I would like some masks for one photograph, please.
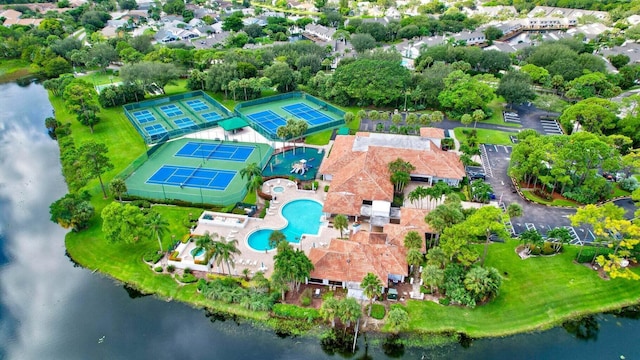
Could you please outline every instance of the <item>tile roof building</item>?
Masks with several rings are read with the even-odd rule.
[[[456,153],[440,150],[440,142],[444,135],[443,131],[435,129],[421,129],[422,136],[411,136],[360,132],[355,135],[337,136],[329,155],[320,166],[319,171],[325,181],[332,181],[324,203],[323,212],[330,214],[343,214],[348,216],[369,218],[372,225],[383,226],[389,223],[391,218],[397,218],[397,209],[391,208],[394,192],[393,185],[390,180],[391,174],[388,168],[389,163],[399,158],[412,164],[416,169],[410,174],[412,181],[424,182],[429,185],[435,182],[442,181],[456,187],[465,175],[464,168]]]

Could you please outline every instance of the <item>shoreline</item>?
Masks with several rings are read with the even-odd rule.
[[[588,288],[580,293],[584,300],[578,303],[579,309],[571,311],[562,308],[565,298],[558,297],[556,307],[540,303],[513,309],[513,303],[520,302],[520,295],[525,299],[536,294],[514,294],[514,288],[507,287],[493,303],[470,309],[462,309],[451,306],[447,307],[437,304],[426,304],[413,300],[407,302],[410,318],[409,330],[403,333],[415,337],[439,335],[462,334],[474,338],[502,337],[517,334],[547,330],[577,317],[619,309],[640,303],[640,288],[635,283],[624,280],[590,282],[593,275],[575,267],[576,278],[587,277],[583,284],[577,284]],[[180,285],[170,276],[156,274],[142,259],[142,255],[150,249],[157,248],[155,241],[141,241],[136,244],[119,244],[109,243],[102,238],[100,210],[112,200],[102,199],[98,183],[94,180],[84,187],[93,194],[91,201],[97,211],[88,229],[78,232],[69,232],[65,238],[65,246],[70,257],[77,263],[90,271],[99,272],[146,294],[152,294],[164,300],[179,301],[196,307],[237,316],[269,325],[270,316],[268,312],[250,311],[238,305],[209,300],[197,293],[195,284]],[[102,110],[101,116],[103,120],[96,126],[96,133],[92,134],[67,112],[62,101],[50,94],[50,101],[61,123],[71,122],[73,131],[71,136],[78,144],[89,139],[105,142],[119,162],[126,166],[144,150],[137,133],[122,113],[121,107]],[[119,126],[121,140],[130,150],[126,153],[118,153],[117,144],[111,143],[112,138],[105,134]],[[171,211],[178,214],[198,210],[176,206],[164,211]],[[616,291],[616,298],[609,301],[599,299],[599,294]],[[105,176],[105,182],[109,181],[125,167],[117,167]],[[570,248],[558,258],[568,260],[578,250]],[[489,260],[499,262],[503,260],[492,249]],[[505,323],[497,327],[490,324],[500,323],[499,315],[505,317]],[[380,334],[389,334],[382,328]],[[512,307],[506,310],[505,302]],[[515,279],[515,272],[508,269]],[[510,248],[510,243],[502,248]],[[521,263],[531,267],[531,263]],[[521,317],[514,321],[511,317]],[[460,323],[459,319],[469,319]]]

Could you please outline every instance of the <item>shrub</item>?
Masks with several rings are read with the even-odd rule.
[[[330,298],[332,298],[334,297],[334,293],[333,291],[329,291],[325,293],[322,296],[322,300],[324,301]]]
[[[177,261],[177,262],[181,261],[181,258],[178,257],[179,253],[178,251],[174,251],[170,254],[169,259],[169,260],[173,261]]]
[[[450,303],[450,299],[447,297],[443,298],[440,298],[439,300],[439,304],[446,306],[448,306]]]
[[[328,192],[329,190],[329,185],[325,185],[324,188],[324,192]]]
[[[553,200],[552,194],[546,192],[541,189],[540,189],[537,188],[533,190],[533,193],[537,196],[545,200],[549,201]]]
[[[169,265],[167,266],[167,270],[169,273],[173,273],[175,270],[175,266],[173,265]]]
[[[162,258],[163,254],[158,252],[154,250],[155,251],[150,251],[146,252],[143,256],[143,260],[146,262],[154,264],[156,263]]]
[[[640,185],[635,177],[631,177],[623,179],[619,182],[619,187],[623,190],[627,191],[632,192],[640,187]]]
[[[151,203],[147,200],[135,200],[131,202],[131,205],[141,208],[145,208],[147,209],[151,208]]]
[[[311,300],[312,292],[311,288],[307,288],[302,292],[301,297],[301,302],[302,306],[308,306],[311,304]]]
[[[312,308],[302,308],[294,305],[288,304],[275,304],[272,310],[275,315],[281,317],[303,319],[309,319],[314,320],[320,318],[319,310]]]
[[[386,311],[384,306],[380,304],[373,304],[372,307],[371,312],[371,316],[372,318],[380,320],[384,318],[385,314]]]
[[[533,244],[529,244],[529,248],[532,256],[533,255],[536,256],[541,254],[541,248],[538,246]]]
[[[420,288],[421,293],[426,294],[431,294],[431,289],[429,287],[422,285]]]
[[[550,242],[544,242],[541,252],[544,255],[551,255],[556,253],[555,248],[554,248],[552,243]]]
[[[194,283],[199,280],[191,273],[185,273],[183,276],[178,278],[179,281],[183,283]]]
[[[158,273],[164,272],[163,271],[163,270],[162,266],[158,266],[154,268],[154,271]]]
[[[192,273],[192,269],[191,269],[187,267],[187,268],[184,269],[184,274],[190,274]]]

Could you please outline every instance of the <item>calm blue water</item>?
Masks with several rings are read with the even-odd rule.
[[[204,249],[202,248],[198,249],[193,249],[191,252],[192,256],[196,257],[204,254]]]
[[[288,241],[292,243],[299,243],[300,237],[304,234],[314,235],[318,233],[320,225],[320,220],[322,213],[322,204],[313,200],[302,199],[304,200],[295,200],[286,204],[282,209],[282,214],[289,224],[282,231],[285,235]],[[256,250],[261,250],[271,249],[269,246],[269,237],[274,230],[272,229],[262,229],[252,233],[249,237],[248,242],[249,246]]]

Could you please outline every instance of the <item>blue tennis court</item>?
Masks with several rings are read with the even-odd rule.
[[[141,110],[143,111],[132,112],[133,115],[140,124],[151,122],[155,121],[156,119],[150,111],[146,110]]]
[[[177,119],[172,122],[176,123],[174,124],[181,128],[187,128],[193,126],[195,126],[195,123],[189,118],[180,118],[182,119]]]
[[[234,161],[239,162],[245,162],[252,153],[256,146],[248,146],[232,144],[216,143],[192,142],[187,142],[174,156],[183,157],[200,158],[208,160],[210,159]]]
[[[306,104],[302,103],[297,103],[291,105],[283,106],[282,109],[295,116],[303,119],[309,123],[309,124],[314,126],[334,121],[332,118],[311,107]]]
[[[237,171],[222,170],[166,165],[164,165],[154,173],[146,182],[149,184],[158,184],[185,187],[209,189],[210,190],[225,190],[235,176]]]
[[[192,100],[186,101],[186,104],[191,107],[191,109],[197,112],[209,109],[209,106],[207,105],[202,101],[198,99],[194,99],[196,100]]]
[[[267,110],[248,115],[251,120],[258,124],[272,133],[276,132],[278,127],[286,125],[286,120],[282,117],[271,110]]]
[[[144,128],[148,134],[152,136],[167,132],[163,125],[159,124],[155,124],[147,126]]]
[[[183,112],[174,104],[170,104],[168,105],[160,106],[160,110],[162,110],[168,117],[172,117],[180,115],[183,115]]]
[[[222,118],[218,113],[214,112],[212,112],[208,113],[200,114],[204,119],[208,121],[212,121],[217,120]]]

